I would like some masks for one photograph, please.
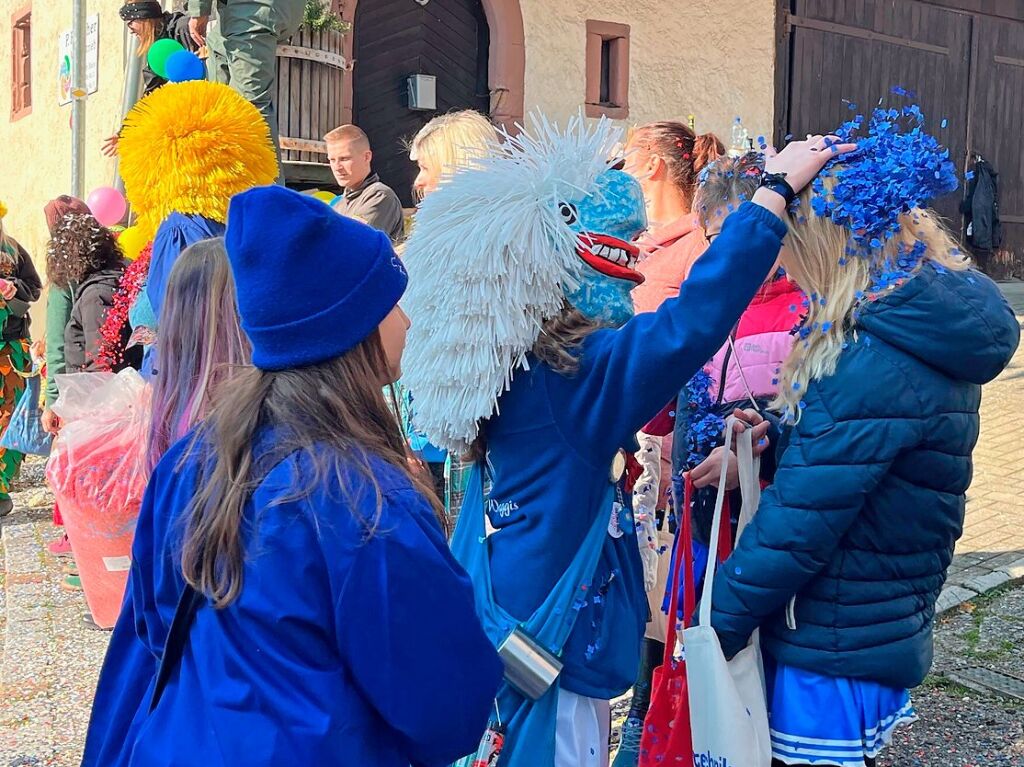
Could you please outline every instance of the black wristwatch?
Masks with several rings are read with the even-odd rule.
[[[787,180],[785,173],[772,173],[762,172],[759,186],[770,190],[778,194],[783,197],[787,206],[797,197],[797,194]]]

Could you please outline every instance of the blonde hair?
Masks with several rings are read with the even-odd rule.
[[[955,241],[935,212],[929,209],[915,208],[902,215],[900,231],[886,242],[877,258],[848,254],[851,231],[828,218],[810,214],[787,218],[788,234],[785,243],[790,255],[782,260],[786,272],[808,296],[803,330],[780,371],[778,393],[771,406],[782,411],[790,422],[799,421],[801,400],[811,382],[833,375],[850,331],[856,341],[857,310],[864,300],[876,298],[898,288],[902,281],[872,293],[872,287],[881,271],[893,271],[901,254],[909,253],[919,241],[925,246],[925,255],[914,269],[915,273],[928,261],[950,270],[961,271],[970,267],[969,259],[960,252]],[[801,211],[811,211],[810,200],[813,193],[809,187],[800,195]],[[830,191],[836,183],[832,177],[823,181]]]
[[[142,57],[146,56],[150,48],[156,40],[158,31],[162,28],[164,23],[163,19],[137,19],[132,22],[138,25],[137,30],[139,41],[137,56]],[[125,4],[130,4],[130,0]]]
[[[484,156],[501,143],[499,133],[492,123],[482,114],[473,110],[465,110],[438,116],[432,119],[416,134],[409,146],[410,159],[439,169],[442,179],[461,169],[472,165],[476,159]]]
[[[355,142],[365,145],[366,149],[370,149],[370,143],[368,137],[364,131],[357,126],[352,124],[346,124],[333,129],[323,136],[324,143],[336,143],[344,141]]]

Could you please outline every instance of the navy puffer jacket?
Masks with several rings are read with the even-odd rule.
[[[764,649],[779,662],[827,675],[871,679],[897,688],[918,686],[931,666],[933,612],[964,520],[965,494],[972,477],[971,454],[978,437],[981,385],[995,378],[1009,362],[1019,342],[1020,327],[995,284],[977,271],[947,272],[928,266],[901,288],[864,308],[833,375],[809,385],[800,422],[781,438],[779,464],[773,485],[766,491],[756,515],[714,580],[712,621],[727,657],[738,652],[759,624]],[[795,621],[787,624],[785,606],[795,595]]]

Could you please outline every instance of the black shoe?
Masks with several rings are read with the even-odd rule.
[[[82,617],[82,622],[86,628],[99,631],[112,631],[112,628],[105,628],[98,625],[95,621],[91,613],[86,612]]]
[[[0,518],[5,517],[11,513],[14,508],[14,503],[10,497],[0,499]]]

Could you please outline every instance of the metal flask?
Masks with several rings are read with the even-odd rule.
[[[505,666],[505,679],[514,689],[528,699],[539,700],[555,682],[563,666],[562,661],[542,647],[520,627],[516,627],[498,648],[498,653]]]

